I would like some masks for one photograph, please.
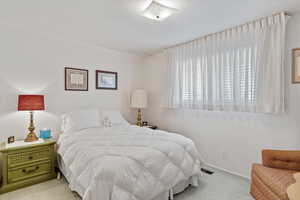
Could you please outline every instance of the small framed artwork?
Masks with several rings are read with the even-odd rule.
[[[73,68],[65,67],[65,90],[70,91],[88,91],[88,70],[82,69]]]
[[[8,136],[8,144],[14,143],[15,141],[15,137],[14,136],[10,136],[9,138]]]
[[[96,70],[96,89],[102,89],[113,90],[117,90],[118,86],[118,76],[117,72],[113,72],[107,71]]]
[[[295,83],[300,83],[300,48],[296,48],[298,49],[293,49],[293,58],[292,75],[292,82]]]

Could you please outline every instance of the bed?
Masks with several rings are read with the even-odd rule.
[[[59,137],[58,144],[58,157],[60,169],[68,181],[71,190],[75,191],[81,196],[83,200],[163,200],[172,199],[174,194],[181,192],[189,185],[198,186],[199,179],[201,175],[200,166],[201,165],[198,153],[193,141],[181,135],[158,130],[154,130],[130,125],[122,118],[118,111],[112,111],[104,112],[100,115],[98,111],[92,110],[72,113],[63,117],[63,134]]]

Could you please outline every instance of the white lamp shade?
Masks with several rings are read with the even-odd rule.
[[[146,108],[147,106],[147,93],[143,90],[136,90],[132,93],[131,100],[131,107],[136,108]]]

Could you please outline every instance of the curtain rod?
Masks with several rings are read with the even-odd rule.
[[[258,21],[268,17],[268,16],[266,17],[262,17],[251,21],[243,24],[239,25],[229,28],[226,29],[221,31],[216,32],[202,36],[199,37],[195,39],[185,42],[177,44],[167,47],[163,48],[165,50],[167,49],[176,47],[190,43],[191,43],[202,38],[205,38],[212,35],[224,32],[228,30],[234,29],[238,27],[242,26]],[[292,14],[291,14],[287,12],[282,12],[286,15],[284,16],[292,17]],[[274,14],[270,15],[273,16],[280,14],[281,13],[276,13]]]

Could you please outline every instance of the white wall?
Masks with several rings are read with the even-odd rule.
[[[52,129],[56,135],[60,129],[60,120],[59,116],[63,113],[70,110],[88,107],[120,108],[127,119],[132,120],[131,110],[129,107],[129,98],[131,90],[135,87],[139,85],[140,58],[136,56],[102,48],[89,46],[78,42],[62,41],[47,35],[41,35],[31,32],[20,27],[16,27],[4,25],[0,25],[0,125],[1,129],[0,136],[0,142],[6,140],[8,136],[14,135],[19,139],[24,138],[27,132],[28,120],[28,112],[17,112],[17,94],[45,94],[46,112],[37,112],[35,116],[37,129],[46,127]],[[89,70],[89,92],[76,92],[64,91],[64,66],[73,67],[84,68]],[[111,90],[95,90],[95,69],[115,71],[119,74],[119,88],[117,91]]]
[[[287,45],[286,81],[287,95],[287,103],[288,109],[287,114],[281,116],[257,114],[217,112],[197,111],[172,111],[161,108],[164,91],[164,82],[166,75],[166,61],[163,53],[151,56],[144,60],[144,86],[149,94],[150,107],[145,110],[145,118],[150,122],[159,126],[159,128],[177,132],[187,136],[193,139],[197,145],[203,160],[209,164],[245,176],[249,178],[251,163],[260,162],[260,153],[263,148],[284,149],[300,149],[300,84],[291,84],[291,48],[300,47],[300,13],[292,17],[288,24]]]

